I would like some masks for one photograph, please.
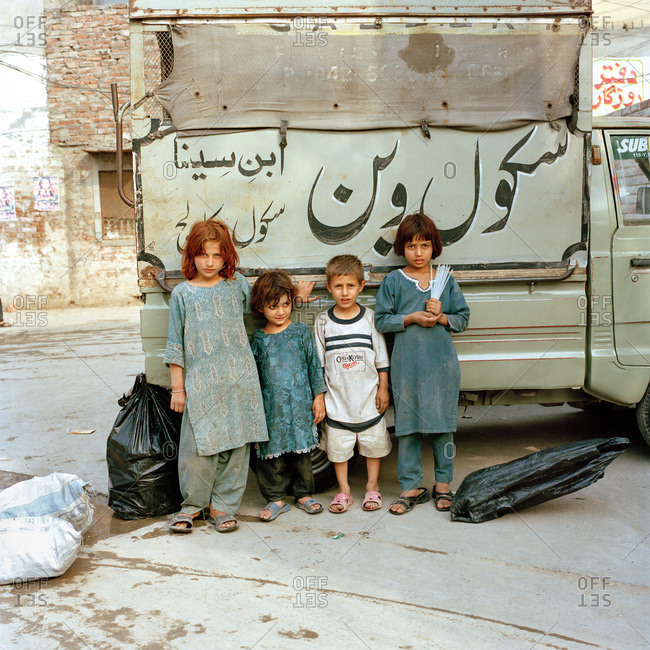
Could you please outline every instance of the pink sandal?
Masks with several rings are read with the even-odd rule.
[[[337,493],[334,498],[330,504],[329,507],[330,512],[337,514],[343,513],[347,511],[349,506],[353,504],[354,501],[352,497],[343,493]],[[333,506],[341,506],[341,509],[333,509]]]
[[[381,494],[377,491],[368,491],[365,495],[364,499],[362,503],[362,509],[366,511],[373,511],[378,510],[382,508],[382,499]],[[369,508],[365,506],[369,503],[374,503],[379,504],[374,508]]]

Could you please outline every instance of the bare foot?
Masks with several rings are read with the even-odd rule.
[[[439,494],[446,493],[450,493],[450,483],[435,483],[435,491]],[[435,504],[436,509],[443,509],[451,507],[452,504],[450,500],[446,499],[439,499]]]
[[[266,508],[259,512],[259,518],[262,520],[269,520],[272,515],[271,511]],[[285,502],[283,500],[272,502],[274,503],[280,508],[284,507]]]

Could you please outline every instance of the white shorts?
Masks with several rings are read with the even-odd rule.
[[[353,456],[355,443],[358,443],[360,456],[372,458],[381,458],[386,456],[390,453],[392,446],[384,417],[378,423],[367,429],[358,432],[333,427],[326,422],[322,423],[322,438],[319,446],[326,452],[331,462],[347,462]]]

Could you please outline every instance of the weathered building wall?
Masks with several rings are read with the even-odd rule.
[[[19,308],[28,302],[27,296],[40,296],[40,306],[55,307],[69,305],[120,304],[132,301],[137,292],[134,238],[121,227],[102,228],[99,171],[111,167],[112,156],[97,152],[114,150],[114,126],[110,96],[110,81],[119,81],[122,102],[128,95],[128,7],[119,5],[82,8],[60,2],[44,4],[42,0],[4,2],[0,9],[1,39],[12,46],[0,55],[11,67],[0,66],[0,84],[12,90],[0,99],[0,144],[2,151],[0,186],[13,186],[16,202],[15,220],[0,220],[0,295],[5,305],[13,303]],[[57,177],[59,182],[58,210],[37,210],[33,193],[33,178]],[[125,220],[129,213],[124,205]]]

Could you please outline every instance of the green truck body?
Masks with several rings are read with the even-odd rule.
[[[333,304],[324,287],[324,265],[333,254],[356,253],[366,265],[367,285],[360,302],[372,308],[379,283],[389,270],[404,264],[389,248],[402,216],[423,208],[442,231],[445,248],[440,261],[451,264],[472,311],[468,330],[453,337],[461,364],[461,404],[571,403],[581,407],[596,399],[637,408],[640,430],[650,441],[650,172],[649,159],[650,119],[591,117],[590,2],[538,2],[519,11],[503,2],[490,2],[479,12],[469,4],[440,5],[377,3],[371,11],[359,3],[333,8],[289,4],[280,13],[267,3],[175,3],[133,0],[131,18],[132,125],[139,279],[142,295],[141,330],[148,382],[169,386],[169,372],[162,361],[166,341],[169,292],[180,280],[181,245],[193,221],[215,216],[233,227],[244,273],[252,283],[261,268],[287,267],[297,279],[315,280],[318,302],[295,311],[295,319],[312,325],[316,314]],[[246,65],[234,65],[250,50]]]

